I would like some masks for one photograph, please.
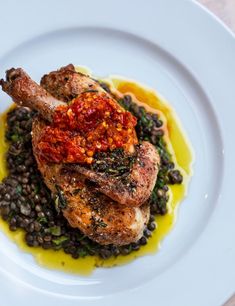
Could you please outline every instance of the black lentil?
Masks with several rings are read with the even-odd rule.
[[[159,214],[163,215],[167,213],[167,204],[169,197],[167,193],[168,189],[167,184],[181,184],[183,181],[183,177],[179,170],[175,169],[175,165],[172,161],[171,155],[168,153],[166,145],[164,138],[163,121],[159,118],[157,114],[148,113],[143,106],[139,106],[135,103],[130,95],[126,95],[118,101],[124,108],[132,113],[137,119],[137,125],[136,130],[138,139],[141,141],[146,140],[153,144],[157,149],[161,158],[161,162],[157,180],[153,191],[149,201],[150,201],[151,211],[154,215]]]
[[[148,224],[148,229],[151,231],[155,230],[156,227],[156,223],[153,221]]]
[[[142,238],[138,242],[128,245],[119,247],[113,245],[103,246],[92,241],[78,230],[70,227],[67,221],[63,216],[60,209],[56,209],[56,200],[61,208],[66,207],[66,200],[61,192],[59,186],[57,186],[58,195],[57,200],[53,198],[44,183],[36,164],[32,150],[31,136],[32,120],[36,113],[24,107],[17,107],[10,111],[7,116],[7,128],[5,136],[9,144],[9,148],[6,157],[8,172],[8,176],[4,178],[0,186],[0,213],[3,219],[8,222],[10,230],[15,231],[20,228],[25,231],[25,240],[27,244],[32,247],[39,246],[45,249],[51,248],[55,250],[61,249],[66,253],[70,254],[74,259],[90,255],[97,255],[104,259],[121,254],[126,255],[133,251],[139,250],[141,246],[146,244],[156,227],[155,220],[155,214],[167,214],[168,188],[167,184],[178,184],[182,183],[183,178],[181,174],[175,167],[167,150],[164,140],[163,123],[159,117],[155,114],[147,113],[145,109],[135,104],[130,95],[125,95],[119,102],[126,109],[133,113],[137,120],[137,125],[136,132],[140,141],[147,140],[156,146],[161,157],[161,163],[157,181],[153,192],[150,198],[151,216]],[[121,150],[116,150],[113,157],[107,156],[103,153],[99,153],[95,159],[97,161],[93,166],[95,170],[103,172],[117,170],[119,170],[111,175],[120,175],[124,177],[133,163],[135,159],[126,158]],[[109,86],[102,82],[102,87],[108,92],[110,91]],[[102,220],[98,220],[99,226],[105,227],[106,225]],[[98,162],[105,159],[105,163]]]

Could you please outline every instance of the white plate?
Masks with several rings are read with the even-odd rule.
[[[69,0],[33,1],[2,1],[0,13],[1,34],[0,63],[0,76],[3,76],[5,69],[14,66],[24,67],[36,81],[46,72],[71,62],[90,67],[96,75],[120,74],[137,80],[156,89],[171,102],[178,114],[195,149],[196,160],[188,197],[181,205],[178,220],[174,229],[164,241],[161,249],[156,255],[143,257],[125,266],[108,269],[97,269],[93,275],[87,278],[67,274],[42,268],[37,265],[29,254],[24,254],[0,232],[0,283],[1,305],[15,306],[32,305],[36,306],[71,305],[142,305],[147,302],[154,302],[160,306],[183,305],[198,306],[220,306],[235,290],[235,270],[234,266],[235,250],[235,227],[234,223],[235,211],[233,196],[235,166],[234,159],[235,66],[235,40],[231,32],[210,14],[194,2],[184,0],[112,1],[108,0],[90,1]],[[0,111],[4,110],[10,100],[1,91],[0,98]]]

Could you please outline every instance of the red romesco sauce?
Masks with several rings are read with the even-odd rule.
[[[68,163],[92,163],[94,152],[110,150],[121,147],[128,150],[132,145],[138,143],[135,131],[135,126],[137,122],[136,118],[129,112],[124,110],[113,100],[103,93],[95,92],[84,92],[76,98],[67,106],[60,106],[56,108],[53,119],[53,123],[45,127],[42,132],[37,148],[38,153],[41,159],[45,161],[57,163],[63,162]]]

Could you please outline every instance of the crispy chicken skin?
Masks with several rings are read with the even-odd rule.
[[[51,105],[51,99],[55,99],[57,105],[65,103],[56,99],[62,99],[67,102],[71,97],[68,92],[72,92],[74,98],[85,90],[90,89],[103,93],[111,99],[120,107],[117,103],[108,93],[104,91],[98,83],[87,76],[76,72],[73,65],[69,65],[42,77],[41,84],[46,88],[43,89],[33,81],[29,77],[22,69],[15,69],[21,71],[19,75],[12,69],[7,72],[6,82],[1,81],[4,90],[14,98],[17,97],[16,103],[22,104],[38,110],[44,118],[52,117],[54,108]],[[141,206],[149,197],[154,187],[156,181],[160,159],[156,149],[153,145],[147,142],[143,142],[141,146],[138,147],[137,152],[138,157],[129,174],[128,178],[131,186],[135,188],[129,188],[128,184],[123,184],[119,178],[114,178],[108,175],[97,173],[80,165],[75,166],[76,170],[85,176],[90,180],[98,184],[97,188],[103,193],[121,204],[132,206]],[[34,93],[40,92],[40,103],[37,103],[39,97],[34,97]],[[47,93],[43,97],[45,89],[54,95],[54,98]],[[28,79],[26,83],[20,81],[20,76],[24,79]],[[19,76],[11,78],[14,73]],[[25,99],[24,92],[28,92]],[[128,155],[134,152],[127,152]],[[29,88],[33,88],[31,93]],[[25,85],[28,88],[24,89]],[[37,102],[34,104],[34,99]],[[35,153],[37,151],[35,146]]]
[[[138,240],[142,235],[145,227],[149,219],[149,204],[145,204],[140,207],[127,207],[112,200],[105,195],[101,193],[93,186],[86,182],[86,178],[76,171],[65,168],[63,164],[50,164],[40,161],[36,155],[37,164],[47,186],[53,193],[57,193],[56,186],[61,189],[67,202],[67,206],[62,212],[72,227],[78,228],[91,239],[101,244],[107,244],[124,245]],[[45,123],[42,119],[36,118],[33,123],[33,149],[37,144],[40,133]]]
[[[63,193],[67,203],[66,208],[63,209],[63,214],[72,227],[78,228],[91,239],[101,244],[107,244],[124,245],[136,241],[143,235],[143,231],[149,219],[149,204],[145,203],[140,207],[128,207],[114,201],[88,183],[85,176],[81,174],[77,171],[65,169],[64,164],[41,163],[35,151],[40,133],[45,125],[48,124],[46,120],[51,121],[55,107],[64,103],[54,98],[37,84],[31,80],[27,74],[21,69],[12,69],[7,72],[7,81],[1,80],[2,89],[11,96],[17,104],[38,110],[41,116],[35,118],[33,124],[32,136],[34,153],[40,170],[47,186],[54,194],[58,192],[57,185]]]
[[[75,67],[71,64],[70,64],[56,71],[53,71],[48,74],[44,75],[41,80],[40,85],[48,92],[53,96],[61,101],[68,102],[77,97],[78,95],[86,90],[96,90],[100,92],[106,92],[102,88],[97,81],[81,73],[75,71]]]
[[[12,97],[13,101],[19,105],[27,106],[32,109],[39,110],[43,117],[44,118],[50,121],[52,120],[53,112],[56,107],[65,104],[61,101],[60,101],[52,96],[44,89],[31,79],[23,69],[19,68],[16,69],[12,68],[6,72],[6,82],[2,79],[0,80],[0,84],[2,88],[8,95]]]
[[[90,180],[97,183],[97,187],[100,191],[119,203],[130,206],[140,206],[148,199],[154,187],[157,177],[158,170],[160,162],[160,158],[158,153],[153,145],[145,141],[138,149],[137,154],[138,158],[131,171],[128,178],[131,184],[135,188],[128,188],[126,182],[124,185],[120,178],[115,177],[102,173],[98,173],[92,170],[87,169],[81,165],[72,166],[79,172],[85,176]],[[80,73],[77,73],[74,66],[71,64],[56,71],[51,72],[48,74],[43,76],[41,80],[41,85],[56,98],[66,102],[76,97],[85,90],[89,88],[93,90],[104,92],[109,96],[109,94],[102,89],[98,82]]]
[[[137,147],[137,158],[129,174],[123,183],[122,177],[115,177],[108,175],[105,173],[101,173],[90,170],[77,164],[69,166],[71,168],[76,169],[76,171],[82,174],[90,180],[96,183],[97,189],[119,203],[130,206],[140,206],[147,201],[154,187],[157,177],[157,170],[160,163],[160,159],[158,154],[156,154],[156,150],[154,146],[148,142],[145,141]]]

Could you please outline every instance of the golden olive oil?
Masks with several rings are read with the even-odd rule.
[[[149,111],[158,113],[164,123],[163,127],[165,131],[165,139],[168,149],[172,156],[177,169],[180,169],[184,177],[182,185],[170,185],[169,189],[170,198],[168,204],[168,212],[165,216],[156,216],[157,227],[146,245],[128,255],[122,255],[104,260],[94,256],[88,256],[84,258],[74,259],[69,255],[66,254],[61,250],[56,251],[52,250],[45,250],[39,247],[28,247],[24,240],[24,233],[21,229],[14,232],[10,231],[7,223],[0,218],[0,229],[16,243],[22,251],[30,253],[35,257],[36,262],[45,267],[52,269],[56,269],[71,273],[76,273],[82,275],[89,275],[97,266],[110,267],[125,264],[138,257],[150,254],[154,254],[159,248],[162,240],[169,232],[175,223],[178,205],[187,194],[188,182],[192,174],[193,152],[175,112],[167,102],[154,91],[136,82],[115,77],[111,77],[104,81],[108,81],[112,89],[124,93],[131,94],[135,102],[146,107]],[[6,152],[8,147],[4,136],[6,128],[6,112],[0,116],[0,181],[7,175],[6,160]]]

